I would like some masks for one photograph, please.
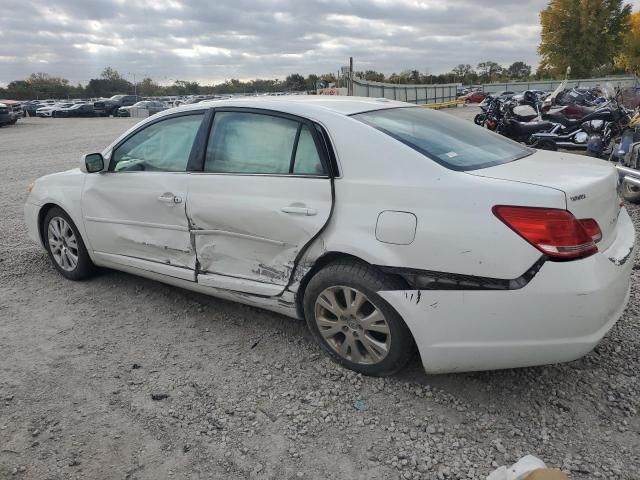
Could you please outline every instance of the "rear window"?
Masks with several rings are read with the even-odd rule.
[[[476,125],[469,121],[460,119],[448,114],[421,107],[406,107],[380,110],[353,115],[353,117],[379,130],[448,168],[462,171],[479,169],[514,161],[532,154],[533,150]]]

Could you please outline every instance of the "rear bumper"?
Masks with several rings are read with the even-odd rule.
[[[379,292],[401,315],[412,332],[419,350],[426,371],[432,373],[499,369],[539,365],[570,361],[584,356],[599,342],[621,316],[629,299],[630,275],[636,253],[634,228],[628,213],[623,209],[618,220],[617,237],[608,249],[585,259],[571,262],[546,262],[529,284],[520,290],[465,291],[421,290],[419,296],[416,290]]]

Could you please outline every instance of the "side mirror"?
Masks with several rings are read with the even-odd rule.
[[[83,172],[88,173],[96,173],[104,170],[104,159],[101,153],[90,153],[92,154],[87,154],[82,157],[81,162],[80,168]]]

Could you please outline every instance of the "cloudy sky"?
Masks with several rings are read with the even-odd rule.
[[[187,0],[3,0],[0,21],[0,85],[39,71],[85,83],[109,64],[131,79],[149,76],[164,84],[180,79],[210,83],[232,78],[282,78],[293,71],[304,74],[334,71],[354,56],[356,70],[374,69],[388,74],[408,69],[437,73],[448,71],[458,63],[476,64],[484,60],[493,60],[506,65],[519,59],[537,65],[536,47],[539,41],[539,13],[548,0]]]

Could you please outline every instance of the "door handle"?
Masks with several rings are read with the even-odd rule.
[[[302,207],[289,206],[281,208],[282,212],[290,214],[302,215],[309,216],[313,216],[317,214],[317,210],[312,208]]]
[[[158,197],[158,200],[164,203],[177,204],[183,203],[182,202],[182,198],[171,193],[164,193],[164,194]]]

